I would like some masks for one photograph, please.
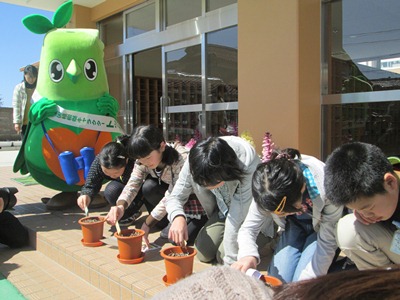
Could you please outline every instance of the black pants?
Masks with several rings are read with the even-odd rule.
[[[144,204],[149,213],[153,210],[156,205],[160,202],[165,195],[165,193],[168,189],[169,185],[164,182],[149,176],[148,176],[142,186],[142,191],[144,200]],[[157,227],[161,229],[167,226],[169,222],[167,216],[166,216],[156,224],[156,228]]]
[[[108,183],[104,191],[104,195],[107,201],[108,202],[109,202],[111,206],[115,206],[118,199],[125,186],[124,184],[118,181],[113,180]],[[125,219],[131,216],[135,213],[139,211],[141,207],[144,203],[142,191],[142,189],[140,189],[137,195],[130,205],[125,211],[124,214],[121,219]]]
[[[5,212],[0,213],[0,243],[8,246],[12,248],[16,248],[23,247],[29,245],[29,236],[28,231],[20,222],[16,217],[7,211],[3,211]]]
[[[148,177],[144,183],[142,187],[143,194],[145,201],[145,205],[149,213],[153,210],[153,209],[161,200],[165,195],[165,193],[168,189],[169,185],[152,177]],[[193,244],[196,237],[201,228],[202,228],[208,219],[205,215],[200,219],[187,219],[188,231],[189,239],[188,244]],[[163,228],[168,225],[169,221],[166,215],[156,226],[159,228]]]
[[[27,126],[28,125],[22,125],[20,134],[21,136],[21,140],[23,140],[26,132]]]
[[[206,215],[204,215],[200,218],[202,219],[198,219],[192,218],[194,219],[189,218],[187,219],[188,237],[189,237],[187,243],[188,245],[193,246],[194,244],[194,242],[199,232],[203,226],[204,226],[208,219]]]

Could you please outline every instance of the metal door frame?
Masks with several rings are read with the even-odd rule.
[[[161,116],[161,121],[163,125],[163,130],[164,136],[168,136],[168,114],[177,113],[196,112],[200,112],[200,122],[201,134],[204,135],[205,133],[205,125],[203,119],[205,107],[204,105],[205,101],[204,84],[204,77],[205,72],[203,64],[204,59],[203,58],[203,44],[202,37],[204,34],[195,37],[164,46],[162,48],[162,84],[163,94],[160,100]],[[167,53],[173,51],[188,47],[194,46],[199,44],[201,47],[201,74],[202,78],[201,82],[202,86],[202,99],[201,104],[179,105],[170,105],[169,101],[168,92],[167,78],[166,73],[166,57]]]
[[[168,113],[185,112],[201,111],[204,117],[206,109],[214,110],[237,109],[238,103],[206,104],[207,90],[206,78],[205,45],[205,34],[214,31],[233,26],[237,26],[238,22],[238,11],[237,4],[232,4],[228,6],[208,12],[203,12],[202,16],[173,25],[165,28],[162,21],[162,12],[163,8],[160,0],[149,0],[155,2],[156,8],[156,26],[155,30],[130,38],[125,38],[126,19],[125,14],[146,4],[140,4],[126,11],[123,18],[124,38],[123,44],[117,45],[115,51],[117,56],[121,56],[124,58],[123,69],[123,89],[122,94],[126,102],[126,111],[124,116],[126,129],[132,131],[134,124],[133,102],[134,98],[133,89],[133,70],[132,66],[134,54],[156,47],[161,47],[162,51],[162,74],[163,96],[160,100],[161,107],[165,107]],[[180,106],[167,106],[164,98],[167,93],[165,70],[165,56],[167,52],[199,43],[201,47],[202,97],[202,104],[190,105],[181,109]],[[166,114],[162,109],[161,119],[165,135],[167,132],[165,119]],[[202,117],[201,135],[205,136],[205,121]],[[129,93],[126,93],[129,85]],[[126,68],[129,63],[129,69]]]

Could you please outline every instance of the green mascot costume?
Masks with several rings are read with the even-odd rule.
[[[29,15],[23,19],[23,23],[27,29],[37,34],[46,34],[44,40],[41,53],[37,90],[41,98],[31,106],[29,113],[29,122],[23,143],[16,159],[13,170],[22,174],[30,173],[35,180],[45,186],[62,192],[51,198],[47,204],[48,209],[60,209],[70,206],[76,202],[77,193],[85,182],[85,177],[95,156],[104,145],[123,133],[116,119],[119,108],[118,102],[110,95],[103,58],[104,45],[99,38],[99,30],[91,29],[69,29],[63,28],[69,21],[72,15],[73,7],[72,0],[61,5],[54,14],[52,22],[40,15]]]

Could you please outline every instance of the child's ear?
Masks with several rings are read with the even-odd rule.
[[[160,148],[160,152],[164,152],[166,146],[166,142],[164,140],[162,143],[161,141]]]
[[[392,189],[397,189],[399,184],[397,176],[389,172],[384,175],[384,180],[385,184],[386,184]]]

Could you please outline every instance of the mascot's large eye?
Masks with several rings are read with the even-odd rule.
[[[87,79],[91,81],[95,80],[97,76],[97,66],[96,62],[92,59],[88,59],[85,63],[84,68],[84,72]]]
[[[50,64],[49,69],[49,74],[52,81],[56,82],[56,83],[61,81],[63,79],[64,73],[64,68],[61,62],[57,60],[53,60]]]

